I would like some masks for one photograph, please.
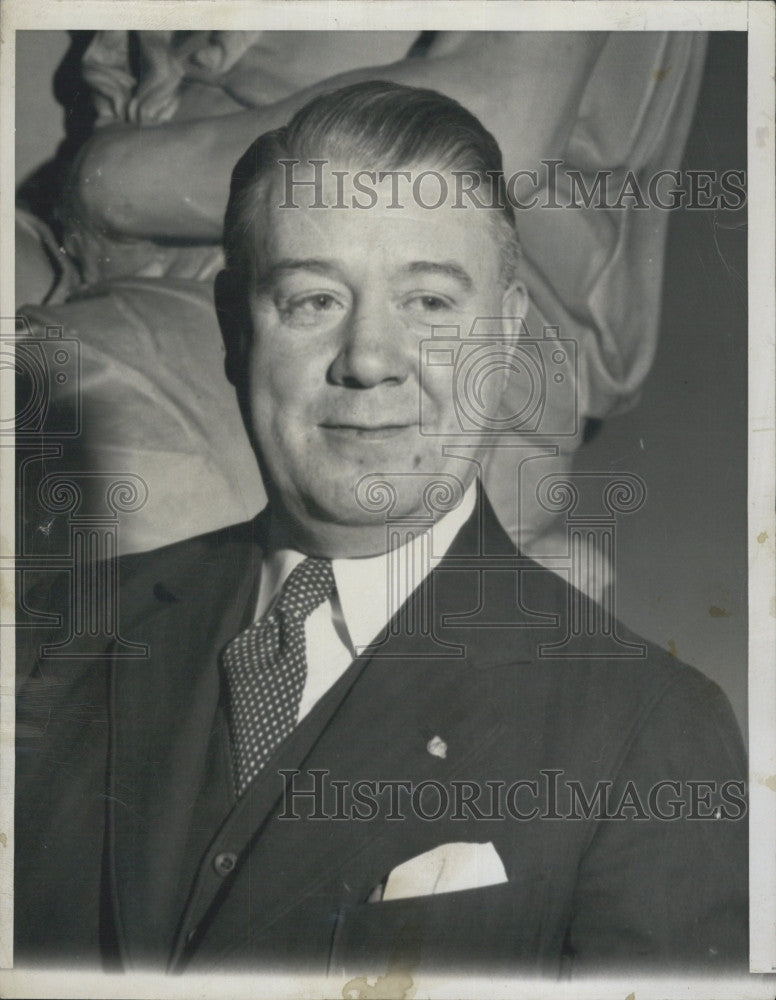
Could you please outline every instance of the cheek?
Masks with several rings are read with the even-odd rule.
[[[454,415],[454,395],[456,391],[456,371],[454,366],[433,366],[426,369],[423,374],[424,410],[437,426],[445,426]],[[426,413],[423,413],[425,423]]]
[[[292,414],[305,409],[313,398],[315,381],[311,369],[309,355],[299,351],[299,356],[293,356],[286,344],[264,343],[254,351],[250,360],[250,391],[253,413],[264,420],[280,413]]]

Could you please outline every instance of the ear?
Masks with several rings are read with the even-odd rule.
[[[525,327],[524,321],[528,310],[529,300],[525,286],[520,281],[514,281],[503,292],[501,303],[501,345],[505,352],[507,357],[502,369],[498,393],[500,405],[510,391],[510,374],[517,363],[519,349],[517,341]]]
[[[513,338],[519,336],[524,321],[528,311],[529,299],[527,291],[522,282],[514,281],[503,292],[501,305],[502,331],[505,338]]]
[[[239,287],[240,283],[237,273],[226,268],[216,275],[214,286],[214,295],[216,312],[226,351],[225,368],[227,377],[231,384],[238,388],[245,368],[246,358],[251,335],[250,321],[248,313],[245,289]]]

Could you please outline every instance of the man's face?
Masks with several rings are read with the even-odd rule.
[[[523,290],[518,285],[505,291],[500,278],[501,259],[492,221],[485,210],[454,210],[448,204],[429,211],[407,196],[402,209],[391,208],[388,189],[372,209],[337,208],[281,207],[284,192],[279,184],[269,189],[263,221],[256,226],[258,272],[248,295],[252,335],[247,351],[250,420],[273,508],[287,528],[290,540],[308,551],[331,556],[371,554],[385,550],[385,514],[367,510],[356,498],[356,484],[371,472],[383,475],[396,487],[399,499],[390,516],[428,515],[422,500],[423,489],[437,473],[452,473],[467,486],[477,472],[475,463],[442,453],[459,429],[454,400],[452,366],[423,366],[420,345],[431,336],[433,326],[457,327],[465,339],[476,317],[514,317],[523,314]],[[495,410],[504,384],[498,372],[488,385],[486,405]],[[481,454],[481,442],[467,435],[468,454],[475,459]],[[331,206],[338,201],[333,189],[324,200]]]

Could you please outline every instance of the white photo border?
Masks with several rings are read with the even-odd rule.
[[[774,246],[774,35],[776,7],[767,0],[615,0],[609,3],[592,0],[500,0],[488,3],[452,0],[443,4],[400,0],[232,0],[4,0],[0,9],[0,119],[4,139],[14,135],[15,69],[15,31],[24,30],[132,28],[137,29],[216,29],[351,30],[483,30],[746,31],[748,35],[748,202],[751,206],[748,235],[749,377],[748,456],[750,851],[750,969],[759,975],[713,982],[686,978],[639,980],[618,978],[553,984],[546,980],[422,978],[407,997],[574,998],[673,997],[736,1000],[773,997],[776,968],[776,596],[776,521],[774,517],[774,456],[776,452]],[[315,997],[332,995],[332,982],[300,976],[188,976],[171,978],[146,974],[106,975],[53,970],[12,971],[14,645],[13,628],[3,627],[0,633],[0,970],[0,993],[5,996],[30,997]],[[0,317],[14,314],[13,240],[14,142],[4,141],[0,153],[0,299]],[[5,448],[0,455],[0,535],[7,555],[15,535],[13,455]],[[1,371],[0,420],[13,419],[13,372]],[[13,622],[13,593],[2,592],[1,624],[7,626]]]

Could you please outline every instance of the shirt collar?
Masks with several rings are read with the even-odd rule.
[[[455,537],[475,508],[477,483],[475,479],[468,487],[460,504],[427,529],[416,533],[403,544],[385,553],[370,557],[334,559],[331,564],[338,592],[332,606],[333,622],[347,633],[352,655],[357,655],[377,637],[396,612],[447,552]],[[268,553],[263,562],[256,616],[260,618],[270,609],[289,574],[305,557],[303,553],[287,548]]]

